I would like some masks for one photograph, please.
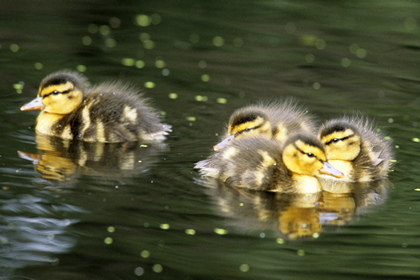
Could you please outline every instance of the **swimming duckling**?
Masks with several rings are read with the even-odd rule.
[[[321,174],[327,174],[333,176],[340,177],[341,173],[330,165],[326,160],[323,144],[314,136],[307,134],[298,134],[287,140],[282,149],[278,141],[261,137],[249,137],[234,141],[227,147],[219,152],[212,155],[209,159],[201,161],[196,164],[195,168],[200,169],[200,173],[205,176],[215,178],[225,183],[225,185],[265,191],[270,191],[290,193],[315,193],[321,190],[321,185],[315,175]]]
[[[33,110],[41,110],[36,122],[36,133],[60,137],[66,139],[75,139],[90,142],[103,142],[110,143],[142,140],[149,141],[162,141],[171,130],[171,126],[161,123],[159,115],[148,103],[136,89],[120,82],[113,82],[103,83],[93,87],[85,87],[86,78],[77,72],[67,71],[59,71],[44,78],[40,84],[37,98],[20,108],[24,111]]]
[[[230,118],[226,133],[222,138],[222,141],[214,146],[214,150],[218,151],[228,146],[233,140],[253,136],[262,136],[268,138],[273,138],[277,140],[281,143],[285,142],[292,135],[299,132],[315,132],[315,126],[313,118],[309,115],[292,100],[290,99],[283,102],[274,102],[267,104],[261,104],[251,105],[234,111]]]
[[[369,121],[365,118],[356,116],[351,118],[347,117],[331,120],[322,125],[319,130],[319,139],[324,143],[326,153],[328,160],[334,167],[343,172],[345,176],[341,180],[353,182],[364,182],[381,179],[386,177],[392,164],[391,161],[393,155],[390,141],[385,140],[383,135],[375,131]]]

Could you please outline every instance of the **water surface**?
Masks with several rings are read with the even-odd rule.
[[[346,2],[320,1],[184,1],[20,1],[3,1],[0,21],[1,55],[0,114],[2,131],[0,161],[0,274],[3,279],[376,279],[416,279],[420,278],[419,189],[418,163],[420,130],[419,102],[419,23],[420,5],[415,1]],[[320,194],[311,198],[257,193],[203,186],[193,168],[194,163],[207,157],[223,131],[231,112],[238,107],[258,101],[294,97],[321,121],[348,113],[359,112],[375,119],[377,123],[393,140],[398,162],[388,181],[377,182],[346,195]],[[35,97],[39,81],[46,75],[61,69],[82,70],[92,83],[121,78],[142,88],[174,130],[164,145],[140,146],[68,144],[49,139],[36,139],[34,132],[35,112],[20,112],[18,107]],[[296,232],[304,233],[305,238],[296,239]]]

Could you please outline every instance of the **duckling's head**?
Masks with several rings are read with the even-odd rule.
[[[271,138],[272,136],[272,131],[271,124],[267,115],[263,112],[254,108],[246,108],[235,111],[229,120],[228,129],[228,136],[219,143],[214,146],[214,150],[218,151],[228,146],[233,141],[236,139],[255,136]]]
[[[291,138],[285,143],[282,154],[282,159],[285,166],[294,174],[314,176],[320,174],[324,174],[339,178],[344,175],[327,162],[327,161],[323,144],[317,139],[314,136],[305,134],[297,134]]]
[[[360,154],[361,150],[361,138],[360,134],[355,126],[345,121],[333,121],[328,122],[321,127],[319,131],[319,138],[324,144],[326,153],[328,160],[335,160],[352,161]]]
[[[83,100],[84,90],[84,83],[86,78],[76,72],[64,71],[51,74],[43,79],[39,87],[37,98],[26,104],[21,107],[21,111],[38,110],[42,110],[45,112],[64,115],[72,112],[79,107]]]

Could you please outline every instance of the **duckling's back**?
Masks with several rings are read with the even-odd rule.
[[[273,124],[273,134],[275,138],[281,142],[285,142],[289,137],[297,133],[303,132],[314,133],[316,125],[314,120],[312,116],[308,114],[306,110],[298,105],[293,99],[289,99],[283,102],[275,102],[265,106],[265,110],[270,113],[268,113],[270,120]]]
[[[164,140],[166,135],[170,129],[169,125],[162,124],[158,113],[148,104],[148,100],[143,98],[135,89],[122,83],[108,83],[102,84],[89,90],[85,96],[82,104],[76,111],[64,117],[56,127],[56,129],[70,127],[71,133],[76,139],[91,142],[119,142],[143,140],[158,141]]]
[[[288,184],[291,184],[290,178],[291,174],[284,166],[281,156],[281,149],[280,144],[276,141],[271,139],[252,137],[236,140],[230,146],[215,154],[211,157],[196,164],[196,168],[200,169],[200,173],[205,176],[216,178],[224,182],[228,186],[245,188],[266,191],[271,191],[278,190],[280,185],[287,193]]]

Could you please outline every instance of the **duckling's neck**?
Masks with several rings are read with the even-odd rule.
[[[307,175],[295,174],[293,174],[291,179],[293,183],[293,189],[295,189],[295,192],[298,193],[304,194],[315,193],[320,192],[322,189],[321,185],[319,181],[316,177]]]
[[[50,113],[43,111],[41,111],[37,118],[36,125],[36,132],[40,134],[47,135],[56,136],[57,133],[54,130],[55,127],[66,115]],[[61,136],[63,138],[70,139],[72,138],[70,129],[70,125],[68,128],[64,128],[62,131]]]

